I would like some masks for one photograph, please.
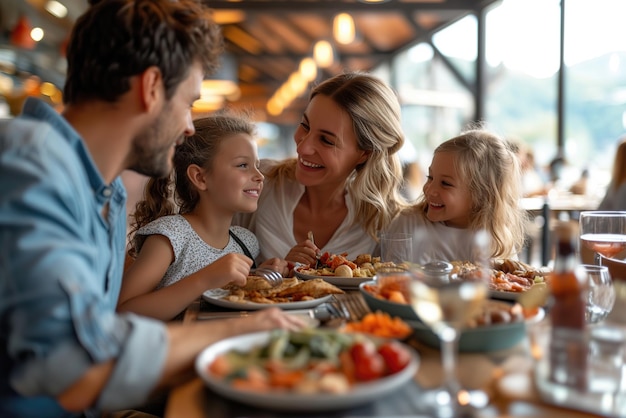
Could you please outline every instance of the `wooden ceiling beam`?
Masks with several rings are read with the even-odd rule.
[[[248,53],[240,49],[236,51],[230,49],[229,51],[233,56],[242,58],[249,57],[254,57],[256,58],[261,57],[265,59],[270,58],[276,59],[285,58],[299,62],[303,58],[312,56],[309,54],[283,53],[284,54],[266,53],[254,54]],[[340,57],[348,59],[353,58],[383,59],[392,57],[396,51],[396,50],[387,53],[380,51],[371,53],[367,52],[363,53],[339,53]]]
[[[393,1],[377,4],[369,4],[357,2],[344,2],[336,0],[322,1],[308,1],[296,0],[284,1],[278,0],[256,1],[243,1],[235,2],[224,0],[203,0],[211,9],[233,9],[254,12],[278,14],[285,14],[297,12],[313,12],[317,14],[333,14],[339,12],[379,12],[383,11],[402,12],[413,12],[421,10],[436,11],[475,11],[487,5],[501,0],[481,1],[459,0],[446,0],[442,2],[414,2],[408,3]]]

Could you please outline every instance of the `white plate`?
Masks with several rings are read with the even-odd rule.
[[[490,289],[489,292],[490,297],[496,299],[513,301],[517,301],[521,295],[522,295],[526,292],[531,289],[535,286],[543,286],[543,284],[535,284],[528,289],[524,291],[519,292],[505,291],[501,291]],[[547,292],[547,288],[545,291]]]
[[[411,355],[411,361],[404,369],[397,373],[368,383],[356,384],[351,391],[340,395],[332,394],[299,394],[283,392],[264,393],[240,390],[234,388],[229,384],[213,376],[208,372],[208,368],[217,355],[233,349],[251,348],[257,346],[266,344],[269,340],[271,332],[260,332],[258,333],[248,334],[219,341],[203,350],[196,359],[195,365],[196,371],[208,387],[217,393],[227,398],[252,406],[277,410],[310,412],[348,408],[374,401],[391,393],[400,388],[414,377],[418,367],[418,357],[414,349],[407,346],[407,350]]]
[[[294,270],[295,275],[300,279],[305,280],[310,280],[320,278],[327,282],[336,286],[343,290],[350,289],[358,289],[360,284],[367,281],[373,280],[373,277],[350,277],[328,276],[322,276],[310,275],[304,274],[300,272],[301,267],[296,267]]]
[[[212,289],[205,291],[202,295],[203,299],[212,304],[222,307],[241,310],[258,310],[270,307],[279,307],[286,310],[293,309],[306,309],[315,307],[322,303],[329,301],[332,297],[332,295],[328,295],[323,297],[311,300],[269,304],[249,302],[235,302],[223,299],[223,297],[229,295],[230,291],[223,289]]]

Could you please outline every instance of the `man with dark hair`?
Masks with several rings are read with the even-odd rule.
[[[68,73],[64,94],[65,108],[61,116],[41,101],[29,98],[20,117],[0,123],[0,339],[0,417],[69,417],[133,407],[145,401],[151,393],[190,373],[196,355],[212,341],[245,332],[276,328],[299,328],[301,321],[270,308],[244,320],[168,325],[131,314],[119,315],[115,312],[122,274],[126,236],[126,193],[119,176],[126,168],[153,177],[170,173],[174,148],[194,132],[190,107],[199,96],[201,80],[215,67],[223,43],[218,27],[211,21],[209,11],[195,0],[108,0],[94,3],[76,23],[68,49]],[[233,269],[248,271],[253,260],[242,259]]]

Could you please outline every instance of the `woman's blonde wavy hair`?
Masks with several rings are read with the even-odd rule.
[[[399,191],[402,180],[402,172],[398,152],[405,142],[401,124],[400,104],[394,91],[381,80],[369,74],[358,72],[347,72],[328,79],[318,85],[312,90],[309,100],[318,95],[329,97],[349,115],[357,140],[358,149],[370,152],[365,162],[357,166],[346,181],[346,186],[355,209],[355,222],[361,224],[368,234],[376,240],[379,231],[386,228],[389,224],[406,205],[405,201]],[[265,176],[269,179],[274,179],[278,182],[285,178],[295,179],[296,159],[288,159],[270,170]]]
[[[518,253],[524,246],[527,216],[519,204],[522,194],[520,161],[510,149],[504,140],[480,127],[462,132],[461,135],[444,142],[435,149],[434,153],[447,152],[455,154],[456,168],[460,178],[468,182],[472,203],[470,229],[475,230],[483,229],[489,232],[492,240],[492,258],[508,258]],[[429,206],[423,192],[416,205],[416,211],[425,217]]]

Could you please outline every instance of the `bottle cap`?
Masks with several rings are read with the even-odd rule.
[[[559,241],[569,241],[573,240],[577,233],[573,223],[569,221],[557,221],[555,226],[555,230],[556,236]]]

